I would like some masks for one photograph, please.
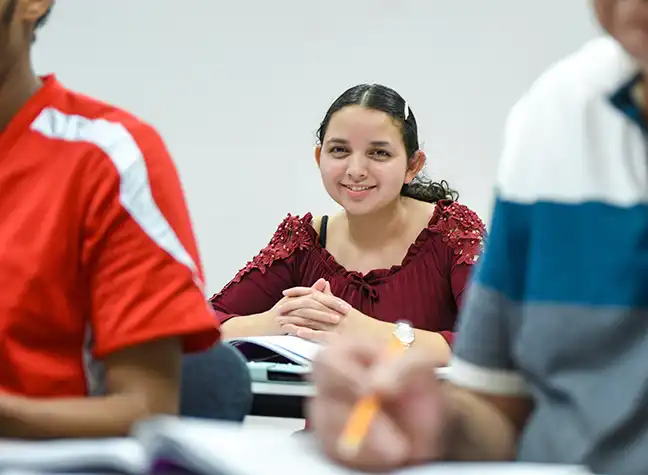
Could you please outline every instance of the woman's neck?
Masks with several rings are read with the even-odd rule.
[[[356,216],[345,213],[349,239],[353,243],[358,247],[364,249],[370,249],[384,246],[385,243],[393,240],[404,233],[407,228],[411,211],[409,204],[410,199],[406,198],[400,198],[391,205],[373,213],[365,215]]]

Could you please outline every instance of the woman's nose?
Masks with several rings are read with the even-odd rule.
[[[347,168],[347,176],[354,181],[361,181],[367,177],[367,169],[366,158],[353,156],[350,155]]]

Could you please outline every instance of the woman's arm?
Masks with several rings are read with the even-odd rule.
[[[460,263],[457,262],[456,256],[451,256],[450,285],[452,294],[456,307],[457,315],[459,315],[462,307],[465,293],[470,284],[470,279],[474,266],[473,264],[469,264],[464,262]],[[456,331],[443,331],[441,333],[451,346],[454,342],[456,337]]]
[[[282,291],[286,288],[291,287],[294,281],[293,270],[297,258],[294,254],[282,259],[276,260],[262,271],[258,267],[254,267],[248,270],[242,275],[237,275],[236,280],[229,283],[221,292],[210,299],[210,303],[221,323],[221,335],[224,340],[240,337],[278,334],[282,333],[275,322],[276,307],[283,298]]]
[[[273,309],[264,312],[255,314],[240,316],[236,316],[236,318],[230,318],[221,325],[221,336],[225,340],[244,337],[283,334],[275,322],[275,313]]]
[[[331,293],[325,293],[317,291],[313,291],[309,294],[316,300],[328,307],[345,314],[337,324],[323,324],[320,329],[308,328],[301,317],[294,317],[289,313],[286,317],[282,317],[284,331],[295,333],[300,337],[316,341],[326,342],[339,335],[348,335],[369,338],[375,341],[387,341],[392,338],[396,327],[395,323],[381,321],[365,314],[356,309],[352,308],[344,312],[339,308],[335,308],[337,300]],[[426,350],[439,366],[447,365],[450,355],[450,346],[442,334],[425,330],[415,329],[415,341],[412,345]],[[296,295],[300,289],[291,289],[290,295]]]
[[[476,264],[482,255],[486,233],[486,227],[477,214],[465,206],[456,202],[444,205],[440,208],[441,218],[435,226],[437,231],[443,236],[443,243],[447,246],[446,251],[447,259],[446,266],[448,270],[450,287],[455,305],[456,316],[460,313],[463,302],[464,293],[470,284],[471,276]],[[439,332],[451,347],[454,342],[456,335],[456,331],[448,330]],[[457,321],[453,325],[457,327]]]
[[[209,300],[221,323],[221,330],[223,339],[249,336],[277,334],[282,333],[279,327],[275,322],[276,308],[284,298],[282,292],[299,284],[298,276],[304,255],[310,252],[312,244],[307,228],[310,215],[301,218],[288,215],[280,225],[268,245],[251,261],[217,294]]]
[[[415,339],[412,346],[426,351],[434,361],[438,362],[438,366],[446,366],[449,360],[451,351],[449,343],[440,332],[435,332],[418,329],[414,329]],[[365,329],[373,338],[386,340],[389,338],[393,338],[393,334],[396,328],[396,323],[386,322],[362,314],[362,317],[356,317],[365,321]],[[356,310],[352,310],[352,313],[362,313]]]
[[[133,423],[157,414],[176,414],[178,409],[182,346],[179,338],[166,338],[127,348],[109,355],[105,359],[107,395],[101,397],[45,399],[0,395],[0,437],[33,439],[110,437],[127,435]]]

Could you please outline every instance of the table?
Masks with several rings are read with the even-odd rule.
[[[304,418],[303,406],[306,398],[311,397],[315,395],[315,389],[313,385],[309,383],[283,383],[261,382],[252,382],[252,389],[254,399],[250,415],[285,418]]]
[[[252,382],[252,392],[256,395],[267,395],[293,397],[313,397],[316,393],[315,387],[309,383],[282,383],[260,382]]]

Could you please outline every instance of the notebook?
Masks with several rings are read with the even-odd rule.
[[[277,335],[275,336],[265,336],[245,337],[226,340],[225,343],[235,347],[245,356],[248,361],[264,362],[286,364],[293,364],[308,367],[324,345],[295,336],[289,335]]]
[[[135,426],[132,439],[126,439],[38,442],[14,442],[0,441],[0,471],[27,472],[64,472],[103,473],[116,471],[132,475],[150,474],[157,475],[181,471],[196,475],[312,475],[355,475],[362,473],[334,464],[321,453],[310,435],[291,436],[279,434],[272,427],[249,427],[221,422],[163,417],[143,422]],[[391,475],[589,475],[587,471],[576,466],[506,463],[438,464],[408,468],[396,471]]]
[[[276,336],[266,336],[248,337],[226,340],[225,343],[233,346],[238,349],[247,361],[247,366],[253,383],[294,383],[305,387],[308,383],[307,378],[311,370],[311,363],[321,349],[321,344],[290,335],[278,335]]]
[[[0,440],[0,471],[13,470],[44,472],[117,472],[134,475],[147,473],[150,462],[141,444],[135,438],[124,438],[122,439],[81,440],[25,441]]]
[[[324,345],[292,335],[278,335],[276,336],[267,336],[245,337],[226,340],[225,343],[236,347],[248,361],[248,368],[254,382],[288,382],[301,383],[306,382],[307,377],[311,370],[311,364]],[[437,368],[437,375],[442,379],[447,377],[449,368]]]

